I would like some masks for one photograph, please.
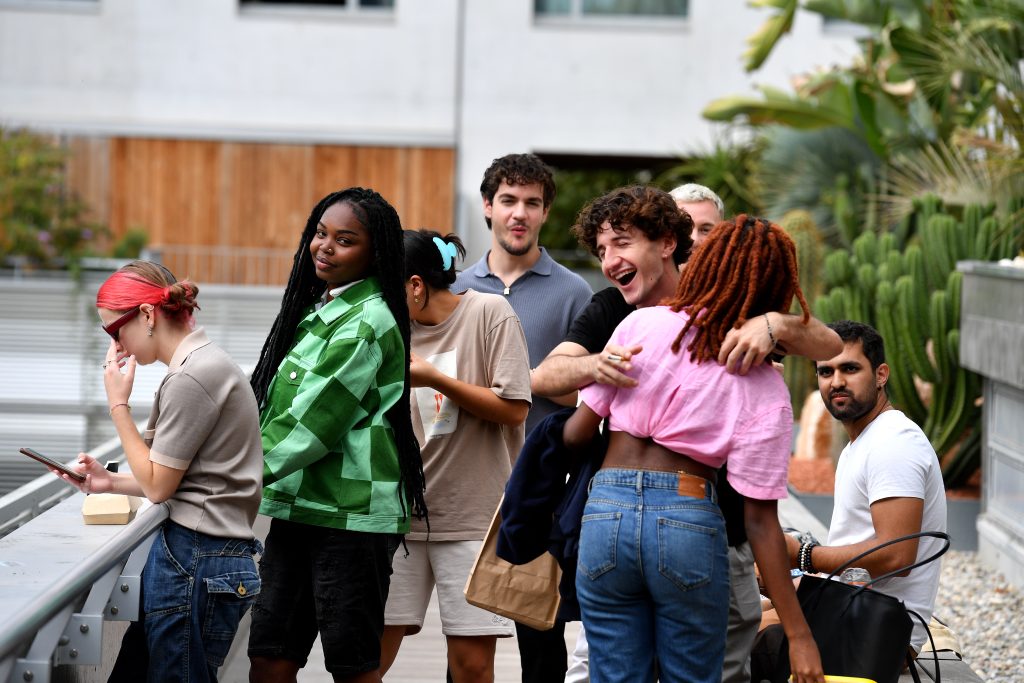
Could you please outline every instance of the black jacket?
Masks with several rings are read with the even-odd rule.
[[[581,523],[591,478],[601,466],[608,443],[603,436],[596,437],[582,455],[569,453],[565,448],[562,439],[564,424],[575,409],[565,408],[546,417],[529,433],[507,483],[501,508],[502,522],[497,541],[497,556],[514,564],[524,564],[538,557],[545,551],[550,551],[558,561],[563,573],[559,588],[561,601],[558,618],[564,621],[580,620],[580,612],[575,590],[575,581]]]

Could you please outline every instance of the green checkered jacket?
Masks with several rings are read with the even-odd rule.
[[[349,288],[318,311],[311,310],[298,326],[294,344],[280,366],[270,386],[260,422],[265,459],[263,500],[259,511],[272,517],[326,527],[378,533],[407,533],[410,518],[401,511],[398,456],[393,433],[384,413],[400,400],[405,376],[405,353],[400,331],[381,293],[378,281],[372,277]]]

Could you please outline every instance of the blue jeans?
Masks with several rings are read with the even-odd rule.
[[[253,554],[262,552],[261,544],[256,539],[232,539],[209,536],[167,521],[158,533],[142,575],[144,623],[149,656],[148,681],[193,683],[217,680],[217,671],[227,655],[242,617],[260,591],[261,584]]]
[[[590,651],[590,673],[593,683],[654,681],[656,660],[662,683],[720,683],[721,679],[729,604],[729,565],[724,521],[717,504],[714,485],[706,485],[704,499],[679,494],[676,473],[608,468],[595,474],[583,516],[576,584]]]

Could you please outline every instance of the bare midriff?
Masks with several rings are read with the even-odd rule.
[[[609,444],[601,469],[614,468],[674,472],[682,472],[715,482],[717,475],[717,469],[699,462],[687,455],[675,452],[656,443],[652,439],[635,437],[625,432],[612,431]]]

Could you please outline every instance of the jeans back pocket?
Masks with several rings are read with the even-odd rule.
[[[585,514],[582,518],[578,564],[578,571],[592,580],[616,568],[616,551],[618,532],[622,516],[621,512]]]
[[[671,519],[660,518],[658,522],[659,571],[666,578],[671,581],[682,591],[688,591],[710,583],[715,567],[716,544],[719,543],[717,529]],[[728,568],[724,566],[720,571],[727,572]]]

